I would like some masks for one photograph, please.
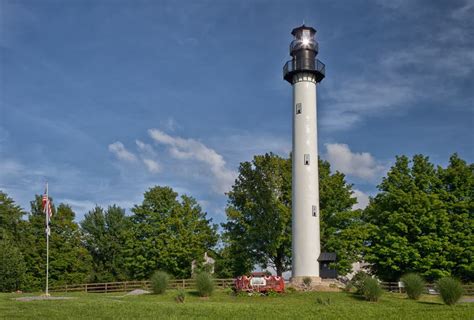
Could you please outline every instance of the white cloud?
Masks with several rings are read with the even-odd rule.
[[[195,160],[206,165],[208,169],[214,177],[215,183],[213,186],[214,191],[221,193],[229,190],[234,181],[237,174],[226,167],[226,163],[222,156],[213,149],[194,139],[186,139],[179,137],[169,135],[157,129],[150,129],[148,132],[150,136],[156,143],[168,146],[170,155],[175,159],[184,160]]]
[[[158,163],[157,161],[150,159],[145,158],[143,159],[142,159],[149,172],[153,173],[157,173],[161,171],[161,167]]]
[[[415,108],[419,105],[426,105],[425,101],[440,100],[452,105],[453,97],[458,100],[467,94],[461,94],[465,89],[459,85],[460,81],[470,81],[474,72],[474,60],[473,35],[470,21],[474,11],[474,1],[468,0],[463,3],[453,4],[442,13],[444,17],[435,24],[422,24],[418,22],[429,18],[433,21],[433,12],[425,10],[420,2],[404,0],[389,1],[375,0],[387,9],[385,13],[389,15],[395,15],[397,20],[400,16],[412,22],[418,32],[424,32],[425,36],[417,39],[415,43],[404,42],[395,49],[390,47],[372,53],[376,54],[367,65],[365,57],[355,56],[348,61],[365,63],[363,68],[357,69],[355,74],[347,70],[341,79],[327,78],[325,83],[329,100],[324,103],[330,107],[321,114],[320,123],[325,130],[344,130],[352,127],[368,118],[389,116],[396,112],[403,113],[409,108]]]
[[[165,120],[160,122],[161,127],[162,127],[169,131],[173,132],[176,130],[180,128],[180,126],[173,117],[169,117]]]
[[[67,199],[58,199],[57,204],[62,203],[64,203],[71,206],[71,207],[76,214],[84,214],[90,211],[98,205],[98,204],[88,200],[79,200],[71,199],[65,198]]]
[[[377,115],[413,101],[418,95],[417,90],[413,87],[409,81],[400,81],[396,79],[390,79],[382,77],[384,79],[361,79],[357,81],[350,79],[342,82],[328,92],[330,101],[330,110],[322,117],[321,122],[322,126],[329,130],[348,129],[366,117]]]
[[[353,153],[346,144],[336,144],[338,143],[331,144],[325,144],[326,150],[325,158],[330,162],[332,168],[344,173],[344,174],[360,178],[366,180],[372,180],[378,177],[385,170],[385,166],[377,162],[371,154],[366,152],[358,153]]]
[[[272,152],[279,155],[287,157],[290,153],[292,148],[291,143],[291,132],[287,132],[287,134],[273,135],[268,132],[256,131],[242,131],[237,134],[233,134],[228,136],[219,136],[213,137],[213,142],[217,145],[219,145],[219,150],[222,152],[238,161],[247,160],[258,154],[263,154],[268,152]]]
[[[352,209],[354,210],[358,209],[362,209],[366,208],[369,202],[369,195],[359,190],[355,189],[353,189],[353,198],[356,198],[358,202],[357,203],[353,205]]]
[[[156,153],[152,146],[143,142],[139,140],[136,140],[135,142],[140,152],[150,155],[156,155]]]
[[[140,153],[139,155],[142,161],[150,173],[157,173],[161,171],[161,166],[157,160],[152,159],[152,158],[156,158],[156,153],[152,146],[143,142],[139,140],[136,140],[135,142]]]
[[[460,19],[458,20],[467,19],[471,19],[474,14],[474,1],[472,0],[466,0],[463,6],[460,7],[452,12],[451,16],[455,19]]]
[[[438,78],[440,74],[448,74],[452,77],[465,77],[474,71],[474,52],[468,48],[451,47],[448,55],[444,54],[445,47],[435,47],[425,44],[423,45],[413,46],[386,56],[381,61],[381,66],[388,70],[399,72],[408,66],[426,71],[425,78],[428,78],[433,75]],[[459,38],[458,41],[463,41],[464,33],[457,28],[449,28],[438,35],[438,39],[441,42],[447,41],[455,36]],[[443,55],[443,59],[438,58]]]
[[[137,161],[137,157],[132,153],[126,149],[122,142],[118,141],[113,143],[108,146],[109,151],[113,153],[118,159],[130,162],[135,162]]]

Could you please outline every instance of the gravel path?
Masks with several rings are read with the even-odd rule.
[[[62,300],[77,299],[74,297],[70,297],[48,296],[50,297],[44,296],[31,296],[29,297],[13,298],[12,300],[22,301],[26,301],[45,300]]]

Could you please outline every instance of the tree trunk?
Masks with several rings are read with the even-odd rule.
[[[284,272],[283,260],[283,256],[280,250],[277,251],[277,255],[275,258],[274,263],[277,275],[281,277],[283,272]]]

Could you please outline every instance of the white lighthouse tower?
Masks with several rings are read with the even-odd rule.
[[[292,30],[293,40],[290,45],[290,54],[293,58],[285,64],[283,71],[284,79],[293,85],[293,103],[292,107],[293,121],[292,162],[292,282],[299,283],[306,277],[312,278],[313,282],[320,282],[318,258],[320,254],[320,231],[319,186],[317,138],[317,84],[325,77],[325,65],[316,58],[318,51],[318,44],[315,40],[316,29],[303,25]]]

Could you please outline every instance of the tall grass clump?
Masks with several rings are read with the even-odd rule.
[[[409,298],[414,300],[418,300],[423,292],[425,291],[425,282],[422,277],[417,274],[413,273],[410,273],[405,275],[400,279],[403,284],[408,297]]]
[[[346,287],[347,291],[351,291],[352,288],[355,288],[357,294],[363,295],[362,294],[362,290],[364,283],[364,281],[368,278],[370,278],[370,275],[363,271],[358,271],[349,282]]]
[[[304,277],[302,280],[303,285],[305,290],[307,290],[311,288],[312,278],[310,277]]]
[[[438,290],[442,299],[445,304],[449,305],[453,305],[457,303],[463,294],[463,289],[460,282],[453,278],[449,277],[445,277],[438,280],[437,285]]]
[[[209,273],[205,272],[201,272],[196,275],[196,283],[198,295],[202,297],[207,297],[211,296],[214,290],[214,281],[212,277]]]
[[[361,290],[362,295],[365,299],[369,301],[374,302],[378,301],[383,292],[382,288],[380,287],[379,283],[376,279],[369,277],[368,277],[363,280]]]
[[[185,291],[183,289],[179,289],[177,294],[175,298],[175,301],[178,303],[184,303],[185,301]]]
[[[151,279],[151,283],[152,289],[155,294],[163,294],[166,290],[168,286],[169,279],[169,275],[166,272],[162,271],[156,271],[153,275]]]

